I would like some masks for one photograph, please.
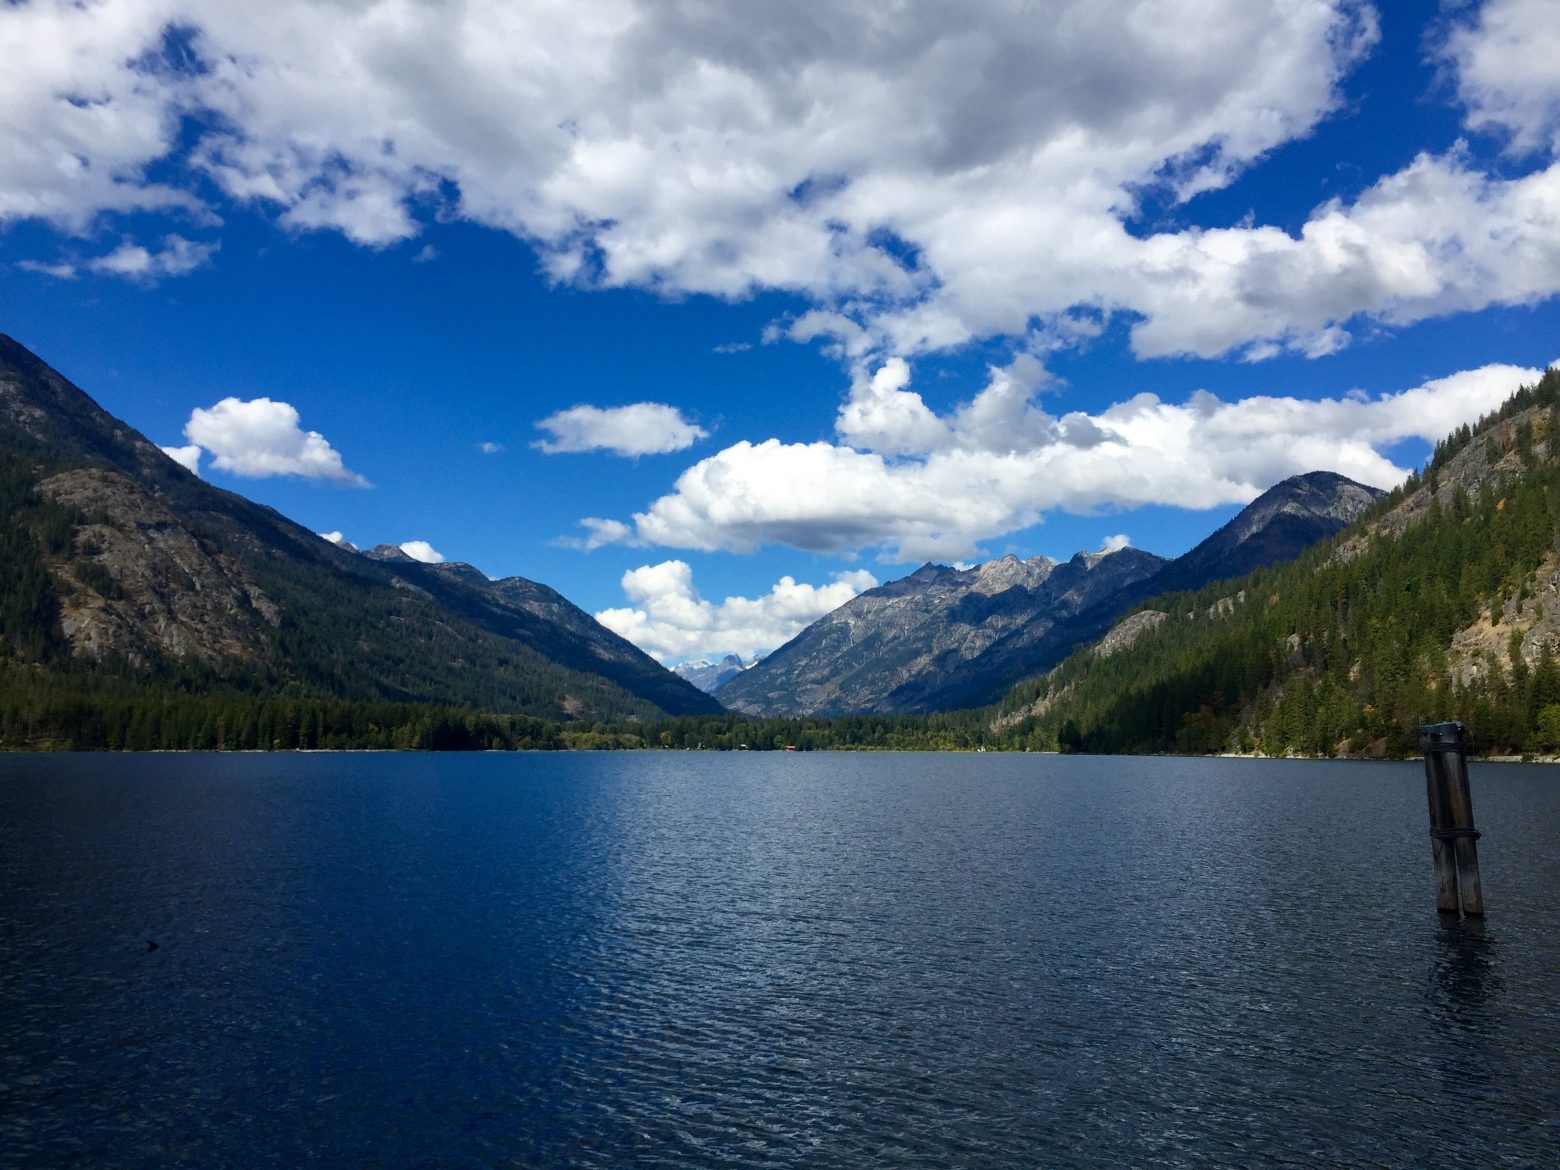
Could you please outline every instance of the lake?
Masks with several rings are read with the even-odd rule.
[[[1422,765],[997,755],[649,752],[616,754],[0,756],[0,1162],[7,1166],[394,1167],[1556,1167],[1560,1158],[1560,768],[1472,764],[1488,919],[1443,922],[1435,912]]]

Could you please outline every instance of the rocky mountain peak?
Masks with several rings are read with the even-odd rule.
[[[490,584],[490,579],[480,570],[468,563],[455,561],[447,561],[434,566],[435,570],[443,575],[457,578],[476,585],[483,586]]]
[[[405,564],[418,562],[398,547],[394,545],[382,543],[371,548],[361,551],[361,555],[370,559],[381,562]]]
[[[755,667],[730,678],[721,685],[716,697],[735,709],[757,714],[826,714],[940,709],[993,688],[1022,676],[1028,649],[1061,623],[1155,571],[1164,561],[1139,551],[1132,557],[1081,555],[1062,565],[1046,556],[1022,560],[1013,554],[964,570],[928,564],[906,577],[863,593],[821,619]]]
[[[986,595],[993,595],[1015,587],[1034,588],[1047,579],[1057,566],[1057,562],[1041,555],[1024,561],[1011,553],[975,567],[974,591]]]
[[[1280,482],[1258,497],[1237,517],[1239,524],[1232,524],[1230,534],[1238,544],[1274,521],[1278,515],[1300,516],[1321,521],[1336,521],[1340,528],[1362,514],[1383,493],[1333,472],[1319,471],[1295,476]]]
[[[1290,477],[1262,493],[1228,523],[1170,565],[1151,582],[1157,592],[1195,588],[1214,580],[1238,576],[1260,567],[1291,559],[1309,546],[1341,530],[1367,510],[1384,494],[1333,472],[1321,471]]]

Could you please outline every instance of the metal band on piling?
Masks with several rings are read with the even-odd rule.
[[[1474,829],[1465,829],[1457,828],[1441,829],[1431,828],[1430,837],[1442,840],[1453,840],[1466,838],[1476,840],[1482,837],[1481,833]]]

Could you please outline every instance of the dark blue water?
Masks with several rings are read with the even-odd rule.
[[[920,755],[642,753],[573,755],[0,757],[0,1164],[10,1166],[425,1167],[1560,1167],[1560,772],[1543,767],[1473,766],[1489,917],[1482,926],[1441,922],[1435,912],[1420,765]]]

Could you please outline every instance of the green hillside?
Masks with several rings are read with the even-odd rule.
[[[994,728],[1008,746],[1099,752],[1176,752],[1259,751],[1264,753],[1400,755],[1415,751],[1414,730],[1419,722],[1455,717],[1466,721],[1480,749],[1490,752],[1560,751],[1560,674],[1551,645],[1560,633],[1560,442],[1560,371],[1550,369],[1536,386],[1523,388],[1496,413],[1444,440],[1426,468],[1348,529],[1289,563],[1199,590],[1157,598],[1140,607],[1168,615],[1128,647],[1108,656],[1079,650],[1047,676],[1019,685],[1001,702]]]

